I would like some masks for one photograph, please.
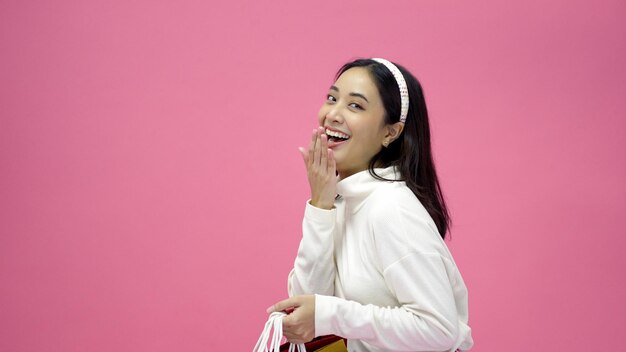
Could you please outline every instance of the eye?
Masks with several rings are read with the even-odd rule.
[[[332,102],[336,102],[336,98],[333,96],[329,94],[328,94],[326,98],[327,101]]]
[[[352,103],[348,105],[351,107],[359,110],[364,110],[362,106],[356,103]]]

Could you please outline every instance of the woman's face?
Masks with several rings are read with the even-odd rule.
[[[338,173],[341,179],[345,178],[353,174],[367,169],[370,161],[381,149],[388,130],[384,122],[385,109],[377,88],[370,75],[368,69],[361,67],[355,67],[349,69],[339,76],[335,83],[330,88],[326,100],[320,109],[318,114],[320,126],[324,127],[329,140],[329,148],[333,150]]]

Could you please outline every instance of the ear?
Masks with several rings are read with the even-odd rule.
[[[404,123],[402,122],[399,122],[385,126],[386,131],[382,143],[383,146],[386,147],[398,138],[402,132],[404,127]]]

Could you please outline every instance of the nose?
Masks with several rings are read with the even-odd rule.
[[[340,111],[336,104],[335,106],[331,107],[328,111],[327,110],[324,116],[324,120],[328,122],[330,124],[339,124],[343,123],[343,119]]]

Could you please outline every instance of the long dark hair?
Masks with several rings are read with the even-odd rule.
[[[372,176],[381,180],[386,180],[375,173],[374,167],[384,167],[395,166],[399,169],[404,181],[428,212],[434,221],[442,238],[444,238],[450,226],[451,221],[437,176],[432,155],[428,114],[422,88],[419,82],[410,72],[400,65],[393,63],[402,73],[407,84],[409,96],[409,109],[403,131],[397,139],[373,157],[369,164],[369,171]],[[363,67],[368,69],[377,87],[385,109],[385,122],[390,125],[399,121],[401,105],[400,93],[397,82],[390,71],[382,64],[370,59],[358,59],[342,66],[338,72],[336,78],[349,69],[355,67]]]

